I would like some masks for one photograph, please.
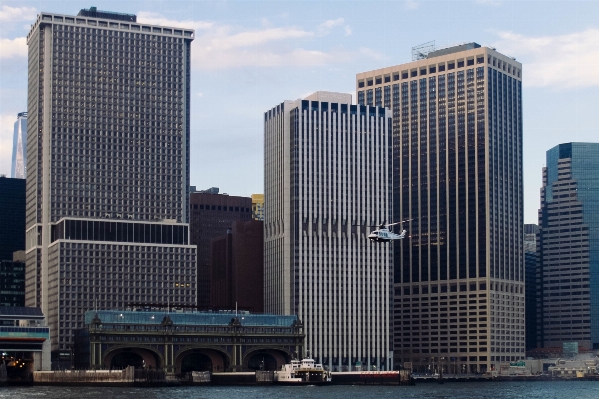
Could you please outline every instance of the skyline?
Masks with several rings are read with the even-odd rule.
[[[246,196],[263,192],[263,113],[283,99],[294,100],[319,90],[351,93],[356,104],[355,81],[357,73],[411,61],[411,47],[435,39],[438,46],[469,41],[495,47],[499,52],[516,57],[523,65],[524,151],[524,223],[536,223],[546,151],[560,143],[597,141],[593,134],[599,125],[599,116],[594,110],[599,99],[599,23],[599,4],[590,2],[545,2],[465,1],[452,3],[425,1],[323,3],[271,2],[186,2],[96,1],[94,5],[100,10],[137,14],[139,22],[196,29],[196,37],[192,45],[191,106],[191,184],[203,189],[214,186],[229,194]],[[0,173],[10,175],[13,127],[18,113],[27,110],[27,49],[25,37],[37,13],[43,11],[76,15],[79,10],[91,5],[77,2],[29,1],[2,1],[0,8],[0,160]]]

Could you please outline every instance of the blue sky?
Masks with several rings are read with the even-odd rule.
[[[0,0],[0,173],[9,175],[13,125],[17,113],[27,109],[27,51],[25,37],[38,12],[43,11],[76,15],[80,9],[96,5],[97,9],[137,14],[139,22],[181,26],[197,30],[192,47],[191,183],[199,188],[220,187],[221,192],[246,196],[263,191],[263,112],[286,99],[296,99],[318,90],[355,93],[355,73],[411,61],[411,47],[432,40],[441,45],[471,41],[491,46],[523,63],[524,99],[524,206],[526,223],[536,223],[542,172],[546,150],[560,143],[574,141],[599,142],[599,1],[506,1],[494,0],[450,1],[229,1],[146,0],[142,1],[21,1]]]

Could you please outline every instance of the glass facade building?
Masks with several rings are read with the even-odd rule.
[[[84,312],[99,303],[106,308],[122,308],[131,303],[164,303],[190,305],[196,304],[196,248],[189,244],[190,45],[195,35],[193,30],[136,23],[135,16],[95,10],[83,10],[77,16],[40,13],[27,36],[29,65],[26,242],[26,304],[41,308],[48,319],[54,356],[68,352],[75,329],[83,327]]]
[[[27,112],[22,112],[17,114],[17,120],[14,125],[13,146],[12,158],[11,175],[12,178],[16,178],[25,179],[27,176]]]
[[[12,260],[14,251],[20,251],[25,249],[25,234],[26,192],[26,181],[23,179],[0,177],[0,261],[5,260]]]
[[[389,244],[373,244],[366,238],[372,226],[392,221],[391,117],[389,111],[382,107],[351,104],[351,94],[317,92],[301,100],[284,102],[264,113],[265,176],[264,251],[265,310],[271,313],[291,315],[296,314],[304,324],[305,346],[319,362],[333,371],[388,369],[392,367],[390,352],[390,315],[392,272],[392,250]]]
[[[413,62],[362,73],[356,76],[357,100],[365,99],[365,105],[378,101],[377,90],[382,86],[384,106],[391,109],[393,117],[393,212],[397,220],[409,220],[404,224],[410,237],[396,243],[394,258],[394,356],[397,364],[411,363],[414,370],[424,371],[441,357],[445,362],[442,367],[449,373],[485,371],[502,363],[524,358],[524,275],[522,173],[522,64],[492,49],[471,43],[428,53],[427,57]]]
[[[524,224],[524,244],[525,266],[525,303],[526,351],[534,349],[538,347],[537,340],[537,290],[538,285],[537,276],[537,244],[536,237],[539,230],[537,225],[533,224]]]
[[[541,207],[539,211],[538,273],[538,342],[545,348],[562,347],[564,342],[577,342],[580,349],[599,349],[599,143],[564,143],[547,151],[546,166],[543,170],[543,186],[541,190]]]

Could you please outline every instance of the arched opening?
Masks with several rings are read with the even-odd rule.
[[[184,373],[194,371],[202,371],[221,372],[226,371],[229,366],[229,359],[227,358],[225,353],[212,349],[204,348],[195,348],[197,349],[188,350],[178,354],[175,360],[175,367],[178,373]]]
[[[136,368],[145,368],[146,364],[142,357],[139,354],[131,352],[120,352],[113,357],[110,365],[111,369],[123,369],[129,366],[132,366]]]
[[[131,366],[136,368],[157,369],[161,368],[161,359],[158,354],[150,350],[142,348],[119,348],[105,354],[103,362],[103,365],[112,369],[122,369]]]
[[[181,372],[184,373],[195,371],[212,371],[212,361],[210,357],[198,351],[194,351],[182,357],[181,364]]]
[[[249,358],[248,363],[248,368],[252,370],[263,370],[270,371],[279,369],[280,367],[278,364],[277,359],[272,354],[265,352],[256,352]]]

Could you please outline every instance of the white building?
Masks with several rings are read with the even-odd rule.
[[[390,244],[371,243],[366,237],[371,227],[392,219],[391,115],[389,110],[379,107],[351,105],[351,94],[317,92],[302,100],[284,102],[265,113],[265,311],[280,314],[297,314],[303,322],[306,335],[305,346],[317,361],[332,370],[385,369],[391,368],[390,339],[390,316],[392,273],[392,253]]]

